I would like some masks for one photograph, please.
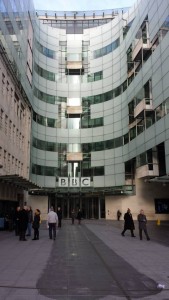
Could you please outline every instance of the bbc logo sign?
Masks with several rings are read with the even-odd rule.
[[[80,180],[77,176],[76,178],[74,177],[69,177],[71,178],[65,177],[59,177],[59,187],[80,187],[78,186],[85,187],[89,187],[90,185],[90,177],[81,177],[81,178]]]

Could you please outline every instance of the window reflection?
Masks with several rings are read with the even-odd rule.
[[[67,101],[67,105],[70,106],[80,106],[81,104],[81,99],[79,98],[68,98]]]
[[[81,61],[82,59],[82,53],[67,53],[67,60],[70,61]]]
[[[77,75],[73,74],[73,76],[69,75],[71,76],[68,75],[68,83],[75,84],[80,84],[81,82],[81,75]],[[75,71],[77,71],[76,69]]]
[[[67,152],[81,152],[81,144],[68,144],[67,147]]]
[[[68,125],[68,129],[80,129],[80,118],[68,118],[67,123]]]
[[[69,176],[72,177],[79,177],[80,173],[80,163],[78,162],[70,162],[72,163],[68,163],[68,178]]]

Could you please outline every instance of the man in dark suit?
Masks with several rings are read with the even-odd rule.
[[[61,225],[62,219],[62,211],[60,207],[57,208],[58,224],[58,227],[61,228],[61,227],[62,223]]]
[[[135,228],[134,223],[131,212],[132,211],[128,208],[127,212],[124,214],[124,229],[121,234],[123,237],[126,230],[130,230],[132,238],[133,237],[135,237],[134,232],[133,232]]]

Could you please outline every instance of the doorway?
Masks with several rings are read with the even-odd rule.
[[[85,195],[77,193],[68,193],[66,194],[53,195],[49,196],[49,207],[53,206],[56,210],[59,205],[61,207],[62,211],[63,218],[71,218],[71,213],[74,208],[75,212],[76,214],[80,208],[82,212],[82,217],[85,219],[96,219],[105,218],[105,201],[103,197],[99,197],[99,195],[91,195],[93,194]]]

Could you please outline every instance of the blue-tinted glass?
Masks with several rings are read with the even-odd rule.
[[[112,44],[108,44],[110,45],[107,45],[106,49],[107,48],[106,52],[107,50],[107,54],[112,52]]]

